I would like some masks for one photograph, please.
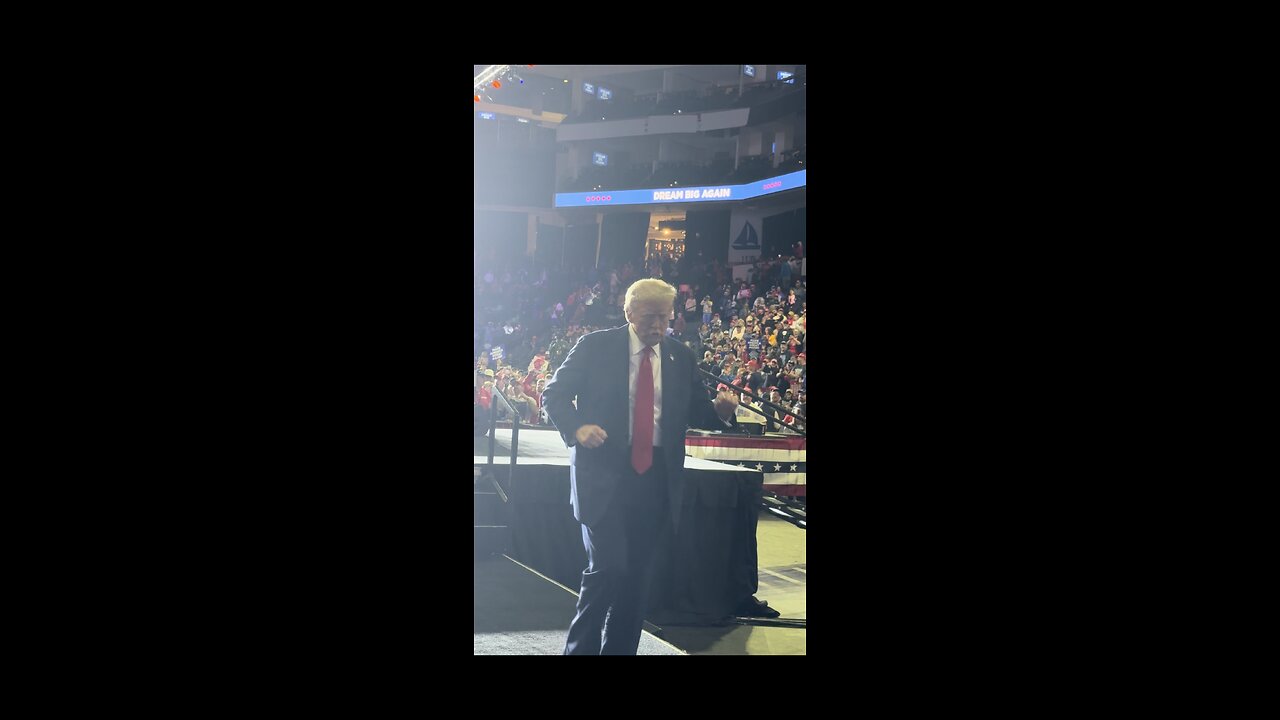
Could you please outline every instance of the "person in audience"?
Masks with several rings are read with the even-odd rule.
[[[529,364],[529,371],[540,372],[544,370],[548,363],[546,347],[538,350]]]
[[[494,373],[492,369],[485,369],[482,373],[486,378],[478,392],[478,397],[480,405],[487,411],[490,407],[491,399],[494,386]]]
[[[766,428],[767,432],[778,432],[783,426],[779,423],[774,421],[783,418],[787,414],[783,399],[779,394],[776,388],[770,388],[768,401],[779,408],[767,408],[771,419],[768,423]]]
[[[755,395],[759,396],[765,386],[765,374],[760,370],[756,361],[752,361],[748,363],[749,372],[748,379],[748,387]]]
[[[537,405],[529,396],[525,394],[523,384],[519,382],[513,382],[510,387],[509,399],[513,407],[520,416],[522,421],[528,423],[533,423],[533,419],[536,415],[538,410]]]
[[[705,371],[714,374],[718,367],[712,351],[706,350],[704,353],[702,361],[699,363],[699,367]]]
[[[765,417],[759,413],[749,409],[762,410],[761,406],[753,401],[749,395],[742,393],[740,397],[736,415],[738,426],[750,435],[763,435],[764,429]]]

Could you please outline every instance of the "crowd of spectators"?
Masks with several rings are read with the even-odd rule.
[[[487,411],[495,393],[502,393],[527,425],[549,424],[541,411],[542,389],[579,337],[594,330],[625,324],[622,305],[628,285],[644,276],[664,279],[679,290],[669,334],[692,349],[702,369],[718,376],[722,385],[749,389],[785,410],[768,409],[743,393],[740,402],[757,406],[771,417],[767,420],[743,409],[739,419],[756,432],[787,430],[775,420],[807,415],[807,283],[801,275],[802,246],[798,242],[790,255],[763,260],[749,267],[747,278],[734,280],[733,269],[718,261],[704,262],[698,257],[658,255],[641,268],[628,263],[578,274],[530,264],[525,257],[478,259],[475,271],[475,315],[473,341],[475,401]],[[499,402],[499,417],[510,417]]]

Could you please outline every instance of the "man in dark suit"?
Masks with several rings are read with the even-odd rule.
[[[635,655],[641,635],[652,555],[666,518],[678,529],[683,492],[684,438],[688,427],[719,429],[731,428],[738,401],[735,394],[725,390],[712,402],[696,371],[696,360],[689,348],[664,334],[673,315],[676,288],[656,278],[636,281],[627,291],[623,307],[629,325],[583,335],[547,385],[543,397],[544,409],[570,448],[572,507],[580,524],[588,558],[575,615],[567,637],[565,654]]]

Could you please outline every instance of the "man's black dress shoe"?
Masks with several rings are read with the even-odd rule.
[[[767,601],[760,601],[753,596],[749,596],[737,607],[737,615],[744,617],[756,617],[775,618],[781,616],[778,611],[769,607]]]

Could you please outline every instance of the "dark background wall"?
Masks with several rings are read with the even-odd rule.
[[[568,270],[584,273],[594,267],[597,241],[598,224],[594,223],[579,223],[569,225],[566,229],[566,242],[564,256],[564,267]]]
[[[508,267],[507,263],[523,261],[527,242],[527,221],[525,213],[517,213],[475,210],[473,214],[473,236],[474,258],[477,266],[492,267]]]
[[[686,252],[695,258],[701,250],[703,260],[707,262],[718,258],[721,263],[727,262],[729,237],[730,209],[716,209],[714,210],[691,210],[686,213]]]
[[[555,144],[553,131],[530,124],[515,123],[511,118],[501,116],[494,120],[474,120],[473,185],[473,200],[475,204],[551,207],[555,186]]]
[[[792,248],[796,241],[802,241],[807,249],[807,231],[806,208],[802,208],[764,218],[763,223],[762,257],[775,257],[779,255],[787,256],[792,254]]]
[[[643,261],[644,247],[649,219],[649,212],[634,212],[630,213],[613,213],[605,215],[601,249],[600,268],[620,267],[623,262],[630,261],[633,267],[639,267]]]

